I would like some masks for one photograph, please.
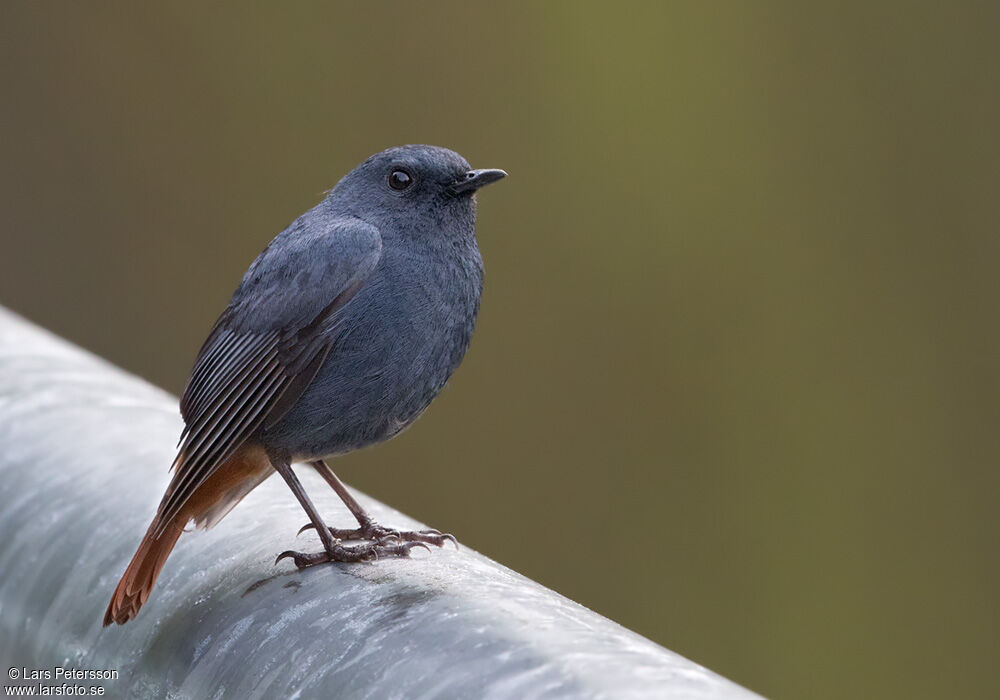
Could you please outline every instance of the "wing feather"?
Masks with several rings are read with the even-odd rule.
[[[256,260],[200,350],[180,404],[185,423],[172,479],[159,509],[160,523],[170,523],[197,489],[266,423],[273,425],[289,410],[315,376],[331,349],[340,310],[354,297],[381,257],[381,240],[376,229],[358,220],[337,220],[317,231],[302,218],[281,234]]]

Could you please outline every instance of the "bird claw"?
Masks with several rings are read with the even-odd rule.
[[[458,543],[456,538],[451,533],[442,533],[435,529],[427,529],[419,531],[410,531],[400,533],[401,539],[406,542],[418,542],[426,544],[431,544],[438,547],[443,547],[445,542],[450,541],[458,550]]]
[[[277,556],[274,562],[276,566],[282,559],[291,558],[298,569],[302,569],[319,562],[316,555],[309,555],[290,550],[286,550]]]
[[[375,536],[375,539],[380,542],[387,541],[391,541],[402,542],[401,534],[398,530],[388,529],[383,529],[380,533]]]
[[[358,531],[363,539],[371,540],[382,544],[393,541],[398,542],[402,541],[400,531],[393,529],[384,527],[375,523],[370,522],[360,527]]]
[[[275,566],[284,558],[291,558],[298,569],[303,569],[320,563],[331,562],[356,563],[372,563],[383,557],[389,558],[396,557],[404,558],[410,556],[410,551],[417,547],[422,547],[430,551],[429,547],[424,542],[416,541],[408,541],[397,544],[387,544],[367,543],[362,545],[352,546],[334,545],[331,549],[313,554],[308,554],[290,550],[280,553],[275,560]]]
[[[418,531],[402,531],[380,525],[372,521],[368,521],[355,529],[344,529],[328,527],[330,534],[338,541],[365,541],[381,547],[388,547],[393,544],[398,545],[415,542],[443,547],[445,543],[450,541],[458,551],[459,547],[456,537],[449,533],[443,533],[436,529],[429,528]],[[300,535],[304,532],[316,529],[314,524],[310,522],[301,527],[296,536]]]

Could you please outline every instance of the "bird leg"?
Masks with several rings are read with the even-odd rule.
[[[337,539],[350,540],[367,540],[382,544],[394,541],[401,544],[414,543],[424,543],[442,547],[446,541],[451,541],[457,547],[457,540],[453,535],[441,532],[435,529],[429,529],[418,531],[403,531],[387,528],[375,522],[348,490],[324,460],[317,460],[310,463],[329,484],[356,518],[359,524],[358,529],[348,529],[328,528],[331,535]],[[321,526],[314,521],[301,528],[300,532]]]
[[[380,557],[407,556],[412,548],[419,546],[429,549],[423,542],[416,541],[391,544],[376,541],[357,546],[345,547],[341,542],[325,524],[301,483],[292,470],[287,455],[271,455],[270,456],[273,466],[284,479],[308,515],[324,546],[324,551],[313,554],[308,554],[289,550],[279,554],[275,561],[276,565],[283,558],[291,558],[299,569],[325,562],[365,562],[374,560]]]

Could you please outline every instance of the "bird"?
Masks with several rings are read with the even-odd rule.
[[[136,617],[185,527],[210,528],[275,471],[283,478],[310,520],[304,528],[317,531],[324,549],[314,553],[284,551],[274,561],[290,558],[299,569],[326,562],[357,562],[408,555],[414,547],[442,546],[455,537],[435,530],[401,531],[375,523],[328,465],[329,459],[397,436],[424,412],[461,362],[470,343],[479,309],[483,283],[483,263],[475,233],[478,190],[507,176],[502,169],[473,169],[460,154],[442,147],[409,144],[377,152],[343,177],[319,202],[277,235],[253,262],[200,348],[179,404],[184,425],[169,485],[139,546],[114,591],[104,617],[104,626],[126,623]],[[291,466],[302,462],[317,470],[359,522],[354,530],[327,527]]]

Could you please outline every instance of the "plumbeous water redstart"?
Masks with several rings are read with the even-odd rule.
[[[136,616],[186,524],[210,528],[274,471],[280,473],[305,510],[325,549],[317,553],[284,552],[299,568],[329,561],[353,562],[388,556],[406,556],[411,548],[455,539],[435,530],[400,532],[375,523],[323,460],[397,435],[423,412],[459,364],[469,344],[480,302],[484,268],[474,232],[477,190],[506,176],[500,169],[475,170],[456,152],[433,146],[404,146],[377,153],[345,176],[320,203],[283,230],[254,261],[201,348],[179,405],[185,424],[170,483],[147,532],[112,596],[103,624],[123,624]],[[355,516],[360,526],[354,530],[331,529],[324,522],[289,465],[305,461],[318,470]],[[346,546],[341,540],[361,540],[361,544]]]

